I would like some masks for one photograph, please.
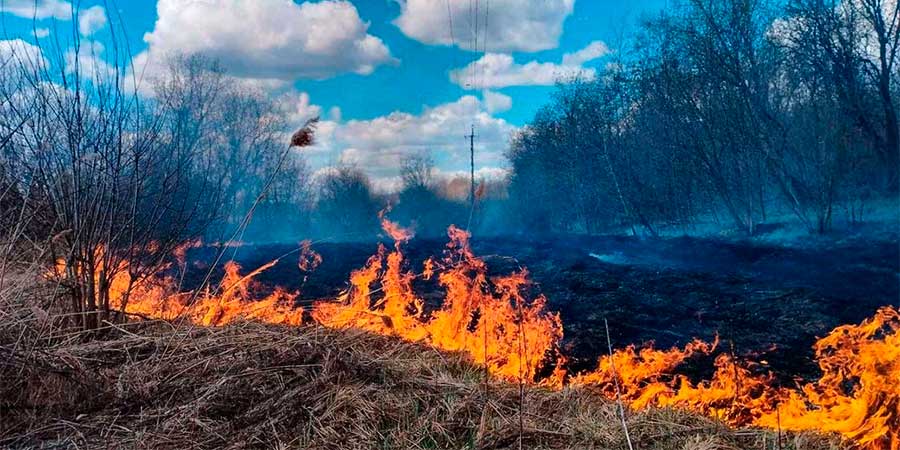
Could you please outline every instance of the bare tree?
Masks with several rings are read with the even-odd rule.
[[[646,23],[634,41],[636,53],[589,83],[563,79],[556,96],[512,142],[508,154],[512,167],[509,189],[512,204],[529,228],[592,232],[629,224],[655,234],[658,226],[691,224],[699,215],[709,215],[717,221],[719,208],[724,209],[737,227],[752,235],[760,224],[771,220],[771,210],[791,210],[812,233],[830,230],[836,203],[860,203],[868,197],[896,193],[898,173],[896,108],[899,74],[896,62],[898,19],[896,2],[877,0],[793,0],[787,4],[762,0],[686,0]]]
[[[401,174],[404,189],[423,188],[430,188],[433,182],[434,162],[432,158],[426,154],[414,154],[403,159],[401,166]]]
[[[877,87],[878,96],[883,114],[882,118],[884,127],[883,144],[879,147],[882,158],[889,168],[900,169],[900,130],[898,126],[896,90],[898,81],[897,66],[897,57],[900,50],[900,7],[895,0],[856,0],[848,3],[853,7],[858,8],[864,21],[864,27],[868,35],[874,39],[874,58],[866,58],[867,70]],[[890,170],[889,186],[892,191],[897,191],[900,186],[900,175],[897,170]]]
[[[378,231],[377,213],[380,207],[373,195],[369,179],[361,170],[353,166],[338,166],[327,173],[319,180],[318,197],[316,204],[316,213],[317,225],[320,231],[325,237],[334,239],[361,240],[373,237]]]
[[[117,48],[117,30],[110,26],[111,56],[81,52],[81,37],[76,34],[68,51],[59,46],[33,46],[31,54],[20,53],[4,60],[4,71],[15,83],[0,83],[0,96],[7,114],[2,124],[4,155],[16,155],[11,185],[25,189],[35,201],[18,200],[22,211],[45,211],[52,221],[45,238],[52,238],[48,263],[54,270],[77,325],[90,330],[111,317],[113,300],[120,300],[123,308],[134,288],[164,267],[173,249],[188,239],[200,235],[213,218],[222,197],[220,180],[214,179],[208,116],[222,85],[215,76],[204,83],[196,82],[201,71],[190,65],[174,65],[171,79],[159,85],[159,97],[149,100],[139,95],[128,79],[131,58]]]

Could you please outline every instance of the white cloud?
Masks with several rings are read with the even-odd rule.
[[[50,30],[47,28],[37,28],[32,31],[32,33],[34,37],[39,39],[47,37],[50,35]]]
[[[64,53],[66,73],[74,73],[77,69],[81,77],[95,82],[102,83],[114,80],[116,69],[103,59],[104,45],[99,42],[86,40],[81,42],[77,54],[74,48],[69,49]]]
[[[596,75],[596,68],[584,68],[584,64],[606,55],[609,51],[608,47],[601,41],[594,41],[585,48],[573,53],[564,54],[562,64],[547,62],[530,61],[524,64],[516,63],[511,55],[494,53],[488,53],[465,67],[450,71],[450,80],[466,89],[487,89],[514,86],[540,85],[545,86],[555,84],[558,80],[576,77],[580,77],[587,80],[593,79]]]
[[[331,0],[298,4],[291,0],[211,0],[187,2],[182,0],[159,0],[157,7],[158,18],[153,30],[143,37],[149,49],[136,57],[136,71],[152,76],[161,73],[160,66],[173,55],[201,53],[220,62],[230,75],[245,78],[276,80],[294,80],[300,78],[322,79],[348,72],[368,75],[379,65],[396,62],[383,41],[367,32],[368,24],[362,21],[355,7],[346,0]]]
[[[398,192],[402,187],[403,181],[401,176],[393,176],[389,177],[370,179],[373,193],[388,194]]]
[[[310,103],[309,93],[292,90],[280,95],[280,96],[274,100],[281,116],[285,119],[291,131],[305,123],[308,119],[321,116],[321,107]]]
[[[79,33],[83,36],[89,36],[101,29],[106,25],[107,19],[104,7],[99,5],[91,7],[78,12],[78,25]]]
[[[72,8],[70,3],[60,0],[3,0],[0,4],[0,12],[7,13],[20,17],[41,19],[54,18],[62,20],[69,20],[72,16]]]
[[[833,7],[836,15],[846,22],[856,24],[855,36],[856,44],[862,49],[863,57],[877,66],[879,61],[880,45],[877,34],[869,20],[859,17],[860,11],[867,7],[858,0],[850,0],[835,3]],[[809,34],[813,32],[809,23],[801,16],[790,16],[782,18],[777,18],[771,23],[767,32],[767,37],[783,46],[795,48],[810,38]],[[889,19],[898,17],[898,9],[900,5],[897,1],[885,1],[880,3],[882,17]],[[893,54],[895,41],[888,40],[885,50],[888,54]]]
[[[340,122],[342,119],[342,111],[340,107],[336,106],[332,106],[329,110],[329,120]]]
[[[586,47],[573,53],[567,53],[563,55],[562,64],[565,66],[579,66],[585,63],[602,57],[610,53],[610,50],[606,44],[602,41],[593,41]]]
[[[81,77],[85,80],[102,83],[112,80],[115,74],[115,67],[106,62],[103,58],[104,47],[100,42],[83,40],[76,55],[74,46],[68,49],[63,54],[65,73],[71,74],[78,70]],[[29,70],[50,66],[40,47],[20,39],[0,41],[0,67],[8,68],[9,64],[21,64]]]
[[[409,37],[427,44],[449,45],[454,44],[463,49],[481,51],[486,45],[487,51],[503,52],[518,51],[533,52],[557,47],[565,18],[573,12],[575,0],[495,0],[481,3],[476,17],[472,0],[399,0],[402,14],[394,21],[400,30]],[[473,40],[477,23],[478,30],[477,43]],[[451,20],[453,25],[451,42]]]
[[[4,67],[4,70],[9,70],[8,65],[20,63],[27,67],[31,68],[35,66],[46,65],[47,62],[43,55],[41,48],[37,46],[20,39],[14,39],[12,40],[0,40],[0,67]]]
[[[512,106],[512,98],[502,93],[486,90],[482,94],[483,101],[486,109],[489,113],[492,113],[508,111]]]
[[[479,180],[496,181],[504,179],[509,175],[510,171],[508,168],[502,167],[483,167],[476,169],[475,174],[476,181]],[[445,181],[462,178],[469,181],[470,176],[470,172],[466,170],[445,171],[436,168],[433,174],[434,178]],[[468,188],[468,182],[465,187]]]
[[[327,119],[320,122],[316,137],[317,144],[305,151],[312,167],[319,168],[338,163],[356,164],[370,175],[374,183],[388,191],[398,178],[401,164],[404,158],[410,155],[426,153],[432,155],[439,170],[448,173],[467,170],[469,163],[469,154],[467,142],[464,136],[470,131],[470,124],[474,123],[476,135],[476,165],[482,170],[496,170],[505,164],[503,153],[507,147],[509,137],[517,128],[503,120],[490,115],[487,103],[473,96],[464,96],[456,101],[426,108],[418,115],[399,111],[368,120],[353,120],[342,122]],[[298,109],[305,110],[310,108],[308,102]]]

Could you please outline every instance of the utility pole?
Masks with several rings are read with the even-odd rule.
[[[474,124],[472,124],[470,134],[466,136],[469,140],[470,146],[470,206],[472,211],[474,210],[475,202],[475,189],[474,166]]]

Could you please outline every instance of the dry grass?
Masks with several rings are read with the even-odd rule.
[[[462,356],[443,354],[426,347],[353,331],[335,332],[313,326],[289,328],[246,323],[219,328],[199,328],[158,322],[111,326],[92,336],[66,333],[53,327],[51,318],[34,308],[17,306],[8,301],[0,304],[0,448],[271,448],[519,448],[519,387],[493,382],[485,393],[481,369],[468,363]],[[627,449],[615,405],[581,388],[554,392],[531,387],[526,390],[521,448]],[[751,430],[732,431],[711,420],[668,409],[631,414],[627,422],[637,449],[778,449],[774,433]],[[784,435],[780,448],[807,449],[837,448],[834,440],[809,435]]]

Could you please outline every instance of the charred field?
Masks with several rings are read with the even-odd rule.
[[[838,325],[859,322],[883,306],[897,306],[900,298],[900,246],[897,234],[818,240],[801,246],[787,246],[750,240],[684,237],[658,239],[618,236],[593,237],[565,235],[543,237],[491,236],[472,238],[472,249],[486,261],[491,275],[503,275],[527,267],[532,292],[546,295],[548,310],[559,312],[565,337],[560,345],[568,357],[570,371],[591,369],[607,348],[604,319],[608,320],[613,347],[651,344],[658,348],[682,346],[695,338],[711,340],[718,336],[733,354],[766,362],[759,370],[772,371],[781,383],[792,384],[799,379],[818,375],[811,344]],[[300,292],[295,304],[308,307],[317,300],[334,298],[348,287],[349,274],[363,266],[379,244],[372,242],[322,242],[313,244],[323,261],[316,270],[298,276],[296,260],[288,257],[255,278],[264,286],[279,286]],[[296,248],[296,244],[241,245],[226,253],[245,268],[259,267]],[[420,267],[426,259],[442,252],[447,239],[414,237],[403,250],[411,267]],[[187,287],[200,282],[215,249],[201,248],[189,250],[195,264],[185,277]],[[432,310],[439,307],[444,291],[436,281],[416,278],[412,285]],[[711,356],[699,356],[685,368],[702,378],[710,365]]]

